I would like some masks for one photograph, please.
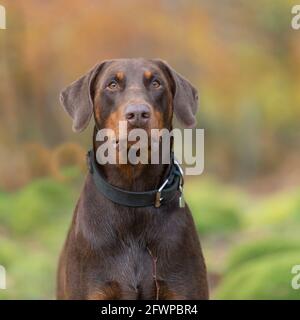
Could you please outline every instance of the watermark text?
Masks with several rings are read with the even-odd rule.
[[[0,29],[6,29],[6,11],[4,6],[0,5]]]
[[[2,290],[6,289],[6,272],[5,268],[1,265],[0,266],[0,290]]]
[[[298,5],[294,5],[292,8],[291,12],[293,16],[293,17],[291,21],[291,25],[294,30],[299,30],[300,28],[300,4]]]
[[[291,284],[292,288],[296,290],[299,290],[300,288],[300,265],[294,265],[291,271],[291,273],[295,275],[292,279]]]
[[[100,146],[97,148],[96,155],[97,162],[102,165],[107,164],[130,164],[134,165],[141,164],[170,164],[171,158],[172,144],[173,146],[176,159],[179,164],[185,164],[185,175],[200,175],[204,169],[204,129],[186,129],[182,130],[175,128],[171,131],[167,129],[156,129],[146,130],[139,128],[128,130],[126,121],[120,121],[117,130],[104,128],[99,130],[96,136],[96,141],[100,142]]]

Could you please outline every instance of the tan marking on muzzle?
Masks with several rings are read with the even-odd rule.
[[[154,110],[153,113],[154,116],[151,119],[151,127],[157,129],[161,129],[165,128],[164,121],[163,122],[163,117],[162,113],[156,110]]]
[[[125,120],[123,116],[123,108],[119,107],[118,109],[110,114],[108,118],[105,122],[105,126],[104,127],[108,129],[112,129],[115,133],[116,137],[118,137],[119,133],[119,121],[125,121]]]

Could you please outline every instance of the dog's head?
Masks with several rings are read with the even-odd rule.
[[[116,130],[120,121],[127,121],[128,128],[142,128],[148,131],[154,129],[171,128],[173,111],[179,120],[187,127],[195,127],[196,120],[195,116],[198,104],[198,96],[197,91],[190,82],[173,70],[166,62],[156,59],[120,59],[105,61],[96,65],[87,73],[64,89],[61,93],[60,100],[67,113],[73,118],[73,131],[82,131],[87,127],[93,113],[98,128],[108,128]]]

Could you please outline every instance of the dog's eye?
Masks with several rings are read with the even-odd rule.
[[[109,89],[114,90],[118,88],[118,82],[115,80],[113,80],[107,85],[107,89],[108,87]]]
[[[154,79],[151,83],[152,87],[155,88],[159,88],[161,85],[162,84],[158,81],[160,80]]]

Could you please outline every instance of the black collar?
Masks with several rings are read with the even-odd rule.
[[[109,184],[100,173],[95,162],[95,158],[93,150],[87,152],[87,162],[90,173],[92,174],[93,180],[98,190],[107,198],[113,202],[124,206],[133,207],[148,207],[152,206],[159,208],[163,204],[169,201],[173,198],[175,192],[180,191],[180,205],[182,208],[182,205],[183,171],[174,157],[172,153],[172,163],[168,177],[166,179],[158,189],[144,192],[134,192],[121,189]]]

